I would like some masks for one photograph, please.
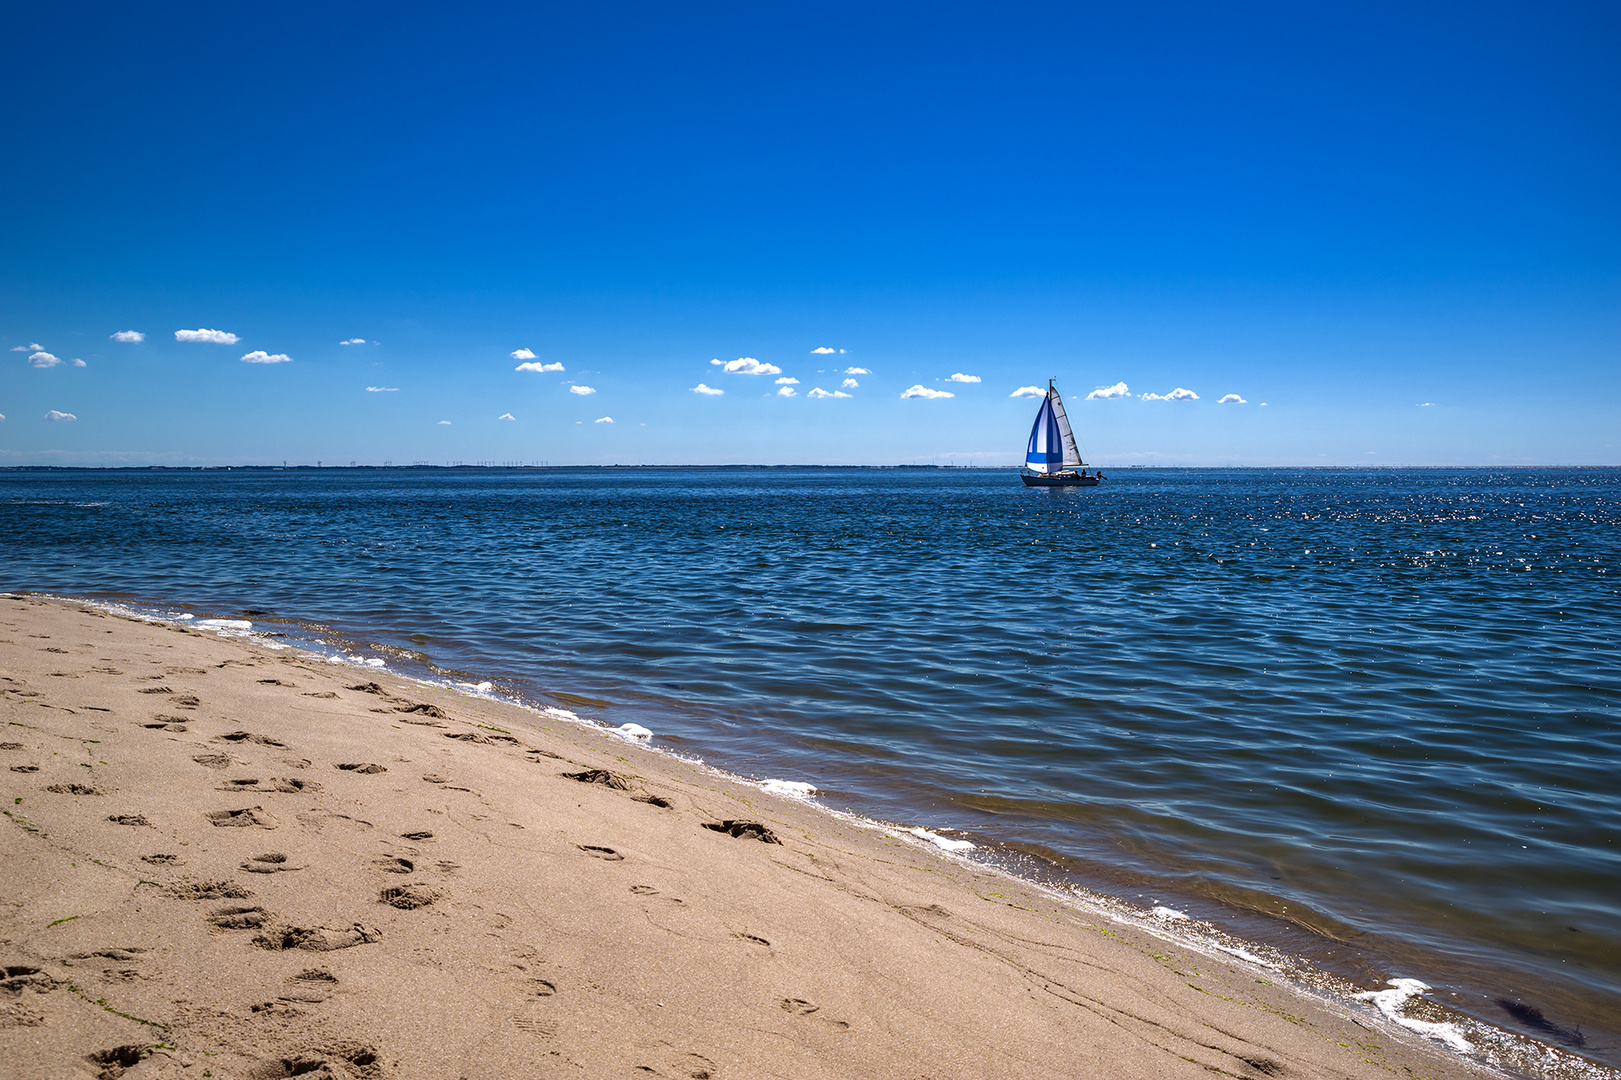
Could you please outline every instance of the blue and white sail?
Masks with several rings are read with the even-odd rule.
[[[1048,393],[1043,399],[1033,426],[1027,450],[1026,465],[1031,472],[1046,474],[1083,466],[1063,404],[1055,386],[1050,383]]]

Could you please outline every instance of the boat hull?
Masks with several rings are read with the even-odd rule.
[[[1072,472],[1064,472],[1048,474],[1021,472],[1020,477],[1026,487],[1038,486],[1043,487],[1098,486],[1100,478],[1093,476],[1082,476]]]

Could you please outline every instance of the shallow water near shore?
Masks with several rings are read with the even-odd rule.
[[[1621,1063],[1621,603],[1621,470],[1127,470],[1091,490],[1026,490],[1005,470],[625,470],[513,471],[0,472],[0,587],[120,600],[327,639],[400,669],[484,681],[520,700],[652,729],[657,743],[745,775],[811,782],[825,804],[970,839],[1042,875],[1185,911],[1374,987],[1396,974],[1432,983],[1434,1000],[1613,1065]]]

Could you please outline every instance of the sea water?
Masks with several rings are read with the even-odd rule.
[[[447,677],[533,704],[651,731],[651,743],[747,776],[813,786],[818,800],[1012,862],[1034,876],[1106,892],[1168,920],[1188,914],[1377,990],[1392,976],[1431,984],[1431,999],[1615,1065],[1621,1052],[1621,469],[1123,470],[1094,489],[1025,489],[1008,470],[748,469],[81,471],[0,472],[0,588],[110,599],[278,632],[409,673]]]

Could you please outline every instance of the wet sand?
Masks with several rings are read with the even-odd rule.
[[[15,1077],[951,1077],[1457,1077],[1486,1075],[1463,1058],[1360,1009],[1293,990],[1259,967],[1203,955],[996,873],[580,725],[492,701],[193,630],[117,617],[73,602],[0,596],[0,966],[0,1076]]]

